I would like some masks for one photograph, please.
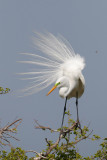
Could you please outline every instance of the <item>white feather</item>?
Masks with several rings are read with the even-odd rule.
[[[66,40],[61,36],[56,37],[50,33],[43,34],[39,33],[36,33],[36,37],[33,39],[35,47],[38,49],[42,52],[43,56],[37,55],[39,54],[25,53],[21,53],[32,58],[32,60],[24,61],[20,61],[21,63],[25,63],[34,65],[34,71],[30,72],[21,73],[19,74],[24,76],[27,75],[28,77],[21,79],[30,80],[31,84],[21,91],[25,93],[25,95],[33,94],[47,87],[53,83],[55,83],[57,79],[64,75],[64,71],[65,71],[69,69],[70,74],[71,74],[76,70],[77,72],[81,72],[83,69],[85,65],[84,58],[77,54],[76,55],[72,47],[67,40]]]

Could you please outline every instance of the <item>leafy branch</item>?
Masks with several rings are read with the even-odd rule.
[[[3,87],[0,87],[0,94],[4,94],[9,93],[10,89],[8,88],[3,89]]]
[[[53,143],[52,141],[49,141],[46,137],[45,140],[47,144],[47,149],[44,151],[40,153],[35,152],[37,151],[31,151],[37,154],[37,156],[33,159],[36,160],[47,159],[51,159],[52,157],[52,160],[57,159],[59,157],[61,158],[58,159],[62,158],[59,156],[64,156],[67,158],[68,154],[66,154],[64,155],[65,151],[66,153],[72,151],[73,153],[76,144],[83,140],[83,139],[87,139],[92,133],[92,130],[90,133],[88,127],[84,126],[83,130],[82,128],[82,133],[81,131],[77,126],[77,122],[76,122],[69,118],[69,125],[68,127],[64,126],[62,131],[61,128],[57,129],[53,129],[49,127],[45,126],[39,124],[38,121],[35,121],[36,125],[35,128],[37,129],[41,129],[45,131],[46,130],[50,130],[52,134],[54,132],[60,133],[59,134],[59,135],[56,141],[56,142]],[[71,136],[72,134],[72,137],[74,133],[75,136],[74,141],[71,141],[71,137],[70,139],[69,135]],[[76,153],[75,151],[72,155],[72,156],[76,157]],[[72,150],[71,149],[72,147]]]

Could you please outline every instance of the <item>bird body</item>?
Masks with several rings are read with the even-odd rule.
[[[59,86],[58,84],[59,91],[59,95],[63,98],[67,97],[69,99],[73,97],[76,97],[78,92],[78,98],[82,96],[83,92],[84,92],[85,82],[84,78],[81,72],[81,69],[77,61],[77,58],[76,61],[72,59],[67,61],[66,61],[64,65],[63,63],[62,70],[62,76],[58,79],[56,83],[61,82]]]
[[[67,97],[67,99],[74,97],[76,97],[78,92],[78,99],[83,94],[84,90],[85,82],[84,78],[82,74],[82,70],[83,70],[85,65],[84,58],[80,56],[81,55],[75,53],[72,47],[67,40],[62,37],[61,35],[57,37],[56,37],[50,33],[43,34],[39,33],[36,33],[36,37],[34,37],[34,44],[38,50],[39,49],[42,53],[43,55],[41,56],[37,54],[27,53],[21,53],[30,56],[31,60],[27,61],[20,61],[20,62],[34,65],[34,67],[35,67],[33,71],[21,73],[21,75],[27,75],[31,76],[23,79],[27,80],[26,79],[31,81],[30,85],[21,91],[25,93],[25,95],[35,94],[33,93],[35,93],[45,88],[54,83],[54,84],[58,83],[58,85],[54,88],[59,88],[59,95],[63,98]],[[46,95],[48,95],[52,92],[48,92],[48,94]]]
[[[79,126],[79,128],[81,128],[80,121],[79,123],[78,106],[78,98],[81,97],[84,91],[85,85],[85,81],[82,72],[85,66],[84,58],[80,56],[81,55],[75,53],[73,49],[67,40],[65,40],[62,36],[56,37],[50,33],[43,34],[39,33],[36,33],[37,37],[34,38],[34,44],[43,54],[43,56],[37,55],[39,54],[22,53],[29,56],[33,58],[33,59],[26,61],[20,61],[23,63],[31,64],[35,66],[34,71],[26,72],[20,74],[25,75],[27,75],[32,76],[24,79],[31,80],[31,85],[23,90],[22,90],[25,94],[26,95],[33,94],[45,88],[54,83],[54,84],[53,88],[49,91],[47,95],[49,95],[54,89],[59,88],[59,95],[63,98],[65,98],[65,102],[63,115],[61,127],[62,130],[64,119],[64,117],[66,109],[67,100],[73,97],[77,98],[76,99],[77,117],[77,123]]]

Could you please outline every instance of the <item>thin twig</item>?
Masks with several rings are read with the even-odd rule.
[[[50,130],[52,132],[61,132],[59,130],[55,130],[49,127],[46,127],[39,124],[37,120],[35,120],[35,123],[39,126],[35,126],[36,130],[37,129]]]
[[[28,153],[29,152],[36,153],[39,157],[47,159],[45,158],[47,157],[42,156],[42,153],[38,153],[37,151],[32,150],[28,150],[24,152]],[[37,158],[38,158],[38,157],[37,156]]]
[[[0,141],[0,144],[3,145],[9,145],[10,147],[10,143],[9,139],[13,139],[18,140],[17,138],[11,135],[12,134],[14,133],[15,135],[16,131],[16,130],[19,125],[22,121],[22,119],[18,119],[13,122],[9,124],[9,122],[7,125],[0,129],[0,139],[3,141]]]

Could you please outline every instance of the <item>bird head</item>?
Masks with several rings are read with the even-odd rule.
[[[60,82],[59,82],[55,83],[55,84],[52,88],[47,94],[47,96],[60,85]]]
[[[69,86],[69,81],[67,77],[63,76],[61,77],[57,80],[55,84],[52,88],[47,94],[47,96],[54,90],[57,88],[59,88],[61,90],[63,88],[64,88],[64,92],[66,87],[66,92]]]

